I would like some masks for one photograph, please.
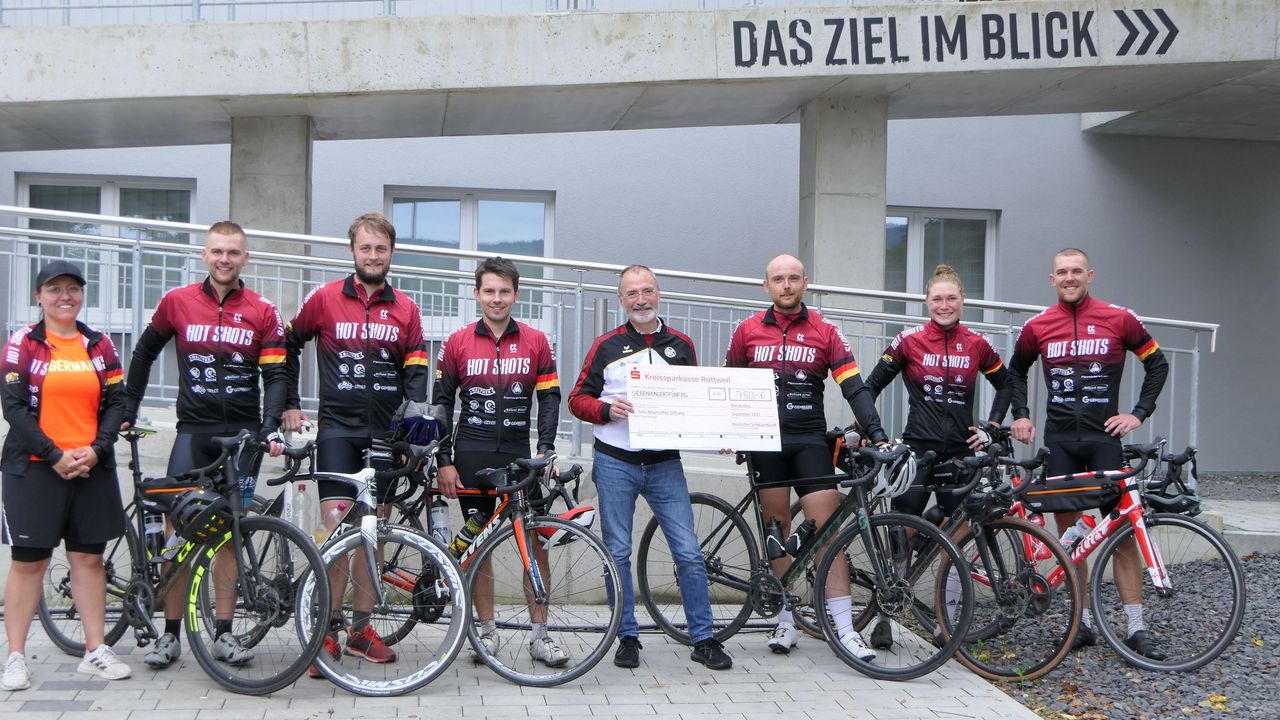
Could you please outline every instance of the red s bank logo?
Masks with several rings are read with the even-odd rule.
[[[633,379],[640,379],[640,370],[637,368],[633,368],[630,372],[630,377]]]

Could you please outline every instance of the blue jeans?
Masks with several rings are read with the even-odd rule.
[[[690,635],[695,644],[713,637],[712,620],[705,566],[694,530],[692,508],[680,459],[648,465],[632,464],[596,451],[593,460],[592,476],[598,492],[598,510],[601,514],[603,540],[618,567],[623,594],[623,615],[619,632],[620,637],[637,637],[639,629],[634,613],[635,600],[631,560],[634,515],[637,497],[645,498],[666,537],[676,564],[677,576]]]

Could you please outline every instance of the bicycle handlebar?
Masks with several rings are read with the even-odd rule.
[[[437,440],[425,446],[415,445],[403,441],[392,443],[391,450],[393,457],[401,457],[406,458],[406,462],[399,467],[375,471],[375,479],[396,479],[411,475],[418,467],[420,461],[435,452],[439,441]]]
[[[554,463],[555,455],[549,454],[541,458],[517,459],[503,468],[491,468],[478,471],[475,477],[479,484],[490,488],[502,495],[512,494],[529,489],[546,469]],[[521,476],[519,480],[511,481],[510,478]]]

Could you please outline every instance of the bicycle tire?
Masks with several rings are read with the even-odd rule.
[[[713,637],[722,643],[740,630],[753,612],[748,590],[753,572],[761,566],[759,549],[747,523],[728,503],[718,497],[702,493],[691,493],[694,527],[705,565],[712,612]],[[640,540],[637,562],[637,588],[643,604],[654,623],[671,638],[686,645],[693,644],[687,628],[675,563],[668,543],[655,517],[647,525]]]
[[[857,524],[844,528],[819,560],[815,588],[819,624],[828,643],[840,659],[863,674],[875,679],[901,681],[919,677],[937,669],[954,655],[970,625],[973,614],[973,583],[968,572],[959,574],[959,595],[949,599],[944,584],[939,583],[938,569],[941,557],[959,568],[967,567],[956,545],[933,525],[915,516],[889,512],[871,516],[869,526],[873,546],[868,550]],[[849,586],[855,632],[866,626],[878,612],[892,620],[893,646],[887,651],[879,651],[875,658],[861,659],[841,643],[838,627],[827,606],[827,579],[836,561],[842,554],[852,571]],[[909,528],[937,547],[937,551],[912,557],[903,577],[894,572],[889,530],[895,526]],[[926,628],[915,618],[918,604],[931,608],[939,623],[946,616],[950,634],[944,637],[941,648],[931,643],[932,628]],[[890,584],[886,587],[878,587],[873,561],[888,569]],[[954,620],[946,609],[948,605],[955,605]]]
[[[1091,569],[1089,588],[1094,625],[1117,653],[1133,666],[1153,671],[1186,672],[1200,668],[1220,655],[1230,644],[1238,632],[1244,617],[1246,601],[1244,573],[1240,560],[1222,534],[1199,521],[1182,515],[1161,513],[1148,515],[1146,521],[1147,533],[1162,558],[1173,592],[1166,596],[1156,592],[1149,573],[1142,570],[1143,620],[1149,635],[1167,656],[1164,660],[1151,660],[1124,645],[1128,618],[1113,582],[1102,580],[1113,575],[1107,571],[1122,543],[1132,542],[1134,531],[1132,525],[1124,526],[1098,548],[1096,561]],[[1191,592],[1186,592],[1190,578],[1194,578]]]
[[[70,583],[70,568],[64,545],[58,545],[44,573],[42,593],[37,611],[41,626],[52,642],[66,654],[81,657],[85,653],[83,627],[71,594]],[[126,595],[133,576],[133,559],[136,555],[139,544],[132,527],[128,526],[120,537],[108,542],[103,555],[103,562],[106,579],[106,610],[104,630],[106,644],[113,645],[120,640],[129,626],[129,617],[125,610]]]
[[[225,556],[217,551],[231,545],[231,533],[196,550],[198,554],[188,590],[187,639],[193,654],[204,671],[224,688],[240,694],[263,695],[281,689],[297,679],[321,649],[327,624],[329,589],[320,552],[307,534],[282,519],[258,515],[239,519],[243,546]],[[230,610],[233,633],[254,652],[252,660],[239,666],[222,663],[215,658],[216,615],[220,607],[214,576],[218,574],[220,562],[242,563],[258,601],[251,606],[245,599],[246,591],[236,579],[235,598]]]
[[[1020,518],[1006,517],[982,524],[988,552],[986,559],[981,555],[972,525],[966,528],[955,541],[969,566],[975,592],[974,619],[955,657],[983,678],[994,681],[1031,681],[1043,676],[1057,666],[1071,650],[1080,624],[1085,592],[1068,553],[1048,530]],[[1063,578],[1057,587],[1050,584],[1051,575]],[[944,560],[939,572],[949,573],[951,566]]]
[[[385,697],[405,694],[425,686],[446,671],[464,644],[470,615],[464,575],[452,555],[433,538],[408,527],[379,524],[378,542],[382,556],[379,576],[386,603],[372,608],[369,622],[389,646],[394,646],[397,656],[394,662],[376,663],[347,652],[337,660],[323,651],[316,656],[315,664],[328,679],[343,689],[356,695]],[[350,557],[365,544],[360,529],[354,528],[326,542],[322,554],[327,572],[337,565],[348,569],[345,576],[348,595],[354,593],[362,581],[349,569],[361,559]],[[350,603],[344,603],[344,614],[350,617]]]
[[[549,637],[569,654],[562,667],[552,667],[534,660],[532,656],[532,617],[513,523],[508,524],[484,542],[469,562],[467,577],[469,594],[475,602],[475,583],[490,560],[494,589],[494,615],[500,643],[493,653],[480,639],[481,627],[478,620],[469,625],[468,636],[475,655],[502,678],[521,685],[550,687],[574,680],[593,668],[613,645],[622,616],[622,589],[618,569],[603,542],[583,526],[554,517],[538,516],[524,523],[531,544],[558,533],[563,540],[548,548],[545,567],[539,565],[548,592],[546,600],[537,607],[546,608],[546,626]]]

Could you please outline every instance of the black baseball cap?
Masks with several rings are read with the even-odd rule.
[[[82,286],[86,285],[84,274],[78,266],[65,260],[53,260],[42,267],[37,276],[36,283],[37,288],[41,287],[56,278],[64,275],[72,277]]]

